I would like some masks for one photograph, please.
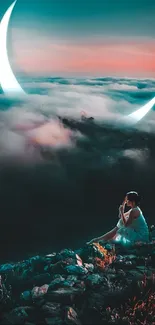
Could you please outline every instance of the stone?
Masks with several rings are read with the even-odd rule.
[[[78,281],[77,276],[73,275],[70,275],[66,277],[68,278],[64,281],[63,286],[71,287],[75,285]]]
[[[83,261],[82,260],[78,254],[74,255],[76,256],[76,261],[77,265],[82,266],[83,265]]]
[[[75,285],[75,288],[78,288],[83,290],[84,291],[86,287],[85,282],[82,280],[78,280]]]
[[[54,317],[50,318],[45,318],[46,324],[49,325],[63,325],[64,323],[62,319],[58,317]]]
[[[65,266],[65,271],[66,269],[67,273],[71,274],[75,274],[80,275],[87,274],[88,272],[89,271],[85,268],[81,266],[77,265],[70,265],[66,267]]]
[[[92,287],[95,286],[99,285],[103,282],[103,278],[98,274],[92,274],[88,276],[86,280],[87,285]]]
[[[46,318],[46,316],[50,316],[54,317],[56,316],[60,316],[61,312],[61,304],[59,303],[51,302],[47,302],[42,306],[41,310],[45,316]]]
[[[33,281],[32,279],[33,285],[37,286],[41,286],[45,284],[45,283],[48,284],[51,282],[51,275],[49,273],[45,273],[43,274],[39,274],[33,277]]]
[[[63,249],[65,250],[61,250],[60,253],[59,252],[56,256],[57,261],[61,261],[67,258],[71,258],[76,259],[76,255],[74,251],[70,249]]]
[[[25,291],[22,293],[21,294],[20,298],[21,302],[22,302],[27,305],[27,304],[31,304],[32,302],[32,296],[31,291],[27,291],[29,290]]]
[[[66,266],[67,263],[63,263],[63,261],[59,260],[61,261],[59,261],[54,264],[50,264],[48,268],[48,272],[51,274],[62,274],[63,276],[64,272],[64,265]]]
[[[44,269],[46,262],[45,258],[44,258],[40,256],[36,256],[34,257],[33,257],[30,259],[31,267],[34,273],[35,272],[40,272],[44,271]]]
[[[62,286],[65,280],[66,279],[61,276],[59,276],[59,277],[54,279],[50,284],[49,286],[49,290],[57,289],[57,288],[61,287],[61,284]]]
[[[31,293],[32,295],[32,299],[40,298],[44,296],[46,293],[47,295],[47,293],[49,286],[50,285],[46,284],[41,287],[35,287],[33,288]]]
[[[84,291],[84,290],[80,288],[68,287],[70,288],[64,287],[66,288],[60,288],[54,291],[52,291],[48,292],[46,296],[46,300],[52,302],[50,301],[59,302],[63,302],[67,303],[73,301],[74,297],[81,295]]]
[[[9,322],[12,324],[24,324],[25,322],[28,318],[28,314],[25,307],[19,307],[17,308],[16,308],[9,313],[5,315],[5,317],[8,321]]]
[[[68,325],[81,325],[81,321],[80,321],[78,316],[75,310],[71,307],[66,307],[65,314],[65,323]]]
[[[5,273],[6,273],[13,270],[14,268],[14,264],[2,264],[4,265],[0,266],[0,274]]]
[[[76,275],[68,275],[66,280],[69,281],[74,281],[72,282],[76,283],[78,278]]]
[[[93,272],[94,270],[94,265],[91,263],[84,263],[84,267],[90,272]]]

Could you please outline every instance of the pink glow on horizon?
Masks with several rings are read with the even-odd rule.
[[[46,38],[40,37],[40,39],[34,37],[27,39],[26,36],[22,37],[16,37],[16,34],[14,30],[13,37],[15,39],[13,43],[14,63],[23,71],[29,74],[44,74],[42,75],[53,73],[70,73],[75,72],[84,74],[85,73],[99,73],[104,74],[123,73],[127,75],[143,74],[149,77],[150,74],[155,76],[155,40],[142,40],[132,41],[126,40],[123,41],[118,39],[118,41],[106,40],[102,42],[94,44],[92,43],[79,43],[63,41],[61,42]]]

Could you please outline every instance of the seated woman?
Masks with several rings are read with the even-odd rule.
[[[120,218],[115,228],[114,228],[109,232],[105,234],[100,237],[92,239],[91,241],[86,244],[89,244],[101,241],[113,243],[121,243],[127,245],[132,245],[138,241],[143,242],[148,242],[149,240],[149,231],[148,226],[141,210],[139,207],[140,200],[139,196],[137,192],[132,191],[127,193],[125,199],[123,203],[119,208],[119,218]],[[129,212],[124,213],[125,205],[132,208],[128,211]]]

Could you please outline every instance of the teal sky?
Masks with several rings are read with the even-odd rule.
[[[138,77],[155,77],[155,0],[66,0],[17,0],[11,18],[9,26],[8,43],[9,57],[15,71],[20,71],[24,69],[25,73],[43,75],[71,75],[102,75]],[[9,0],[0,0],[0,20],[13,1]]]
[[[17,0],[16,6],[12,15],[13,25],[17,27],[39,29],[38,32],[47,33],[45,34],[53,33],[53,27],[56,34],[62,36],[84,37],[82,36],[92,37],[92,35],[99,36],[117,36],[122,35],[146,37],[155,37],[155,0],[77,0],[44,0],[36,1],[28,0]],[[0,13],[1,17],[12,2],[9,0],[0,0]]]

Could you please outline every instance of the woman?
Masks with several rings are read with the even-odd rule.
[[[132,191],[127,193],[125,199],[123,203],[119,208],[119,218],[120,218],[115,228],[114,228],[109,232],[100,237],[92,239],[91,241],[86,244],[92,244],[90,243],[101,241],[110,242],[114,243],[119,242],[126,245],[131,245],[139,241],[144,242],[148,242],[149,240],[149,232],[147,224],[142,212],[140,208],[139,209],[140,198],[137,192]],[[128,212],[124,213],[125,205],[126,205],[131,208]]]

